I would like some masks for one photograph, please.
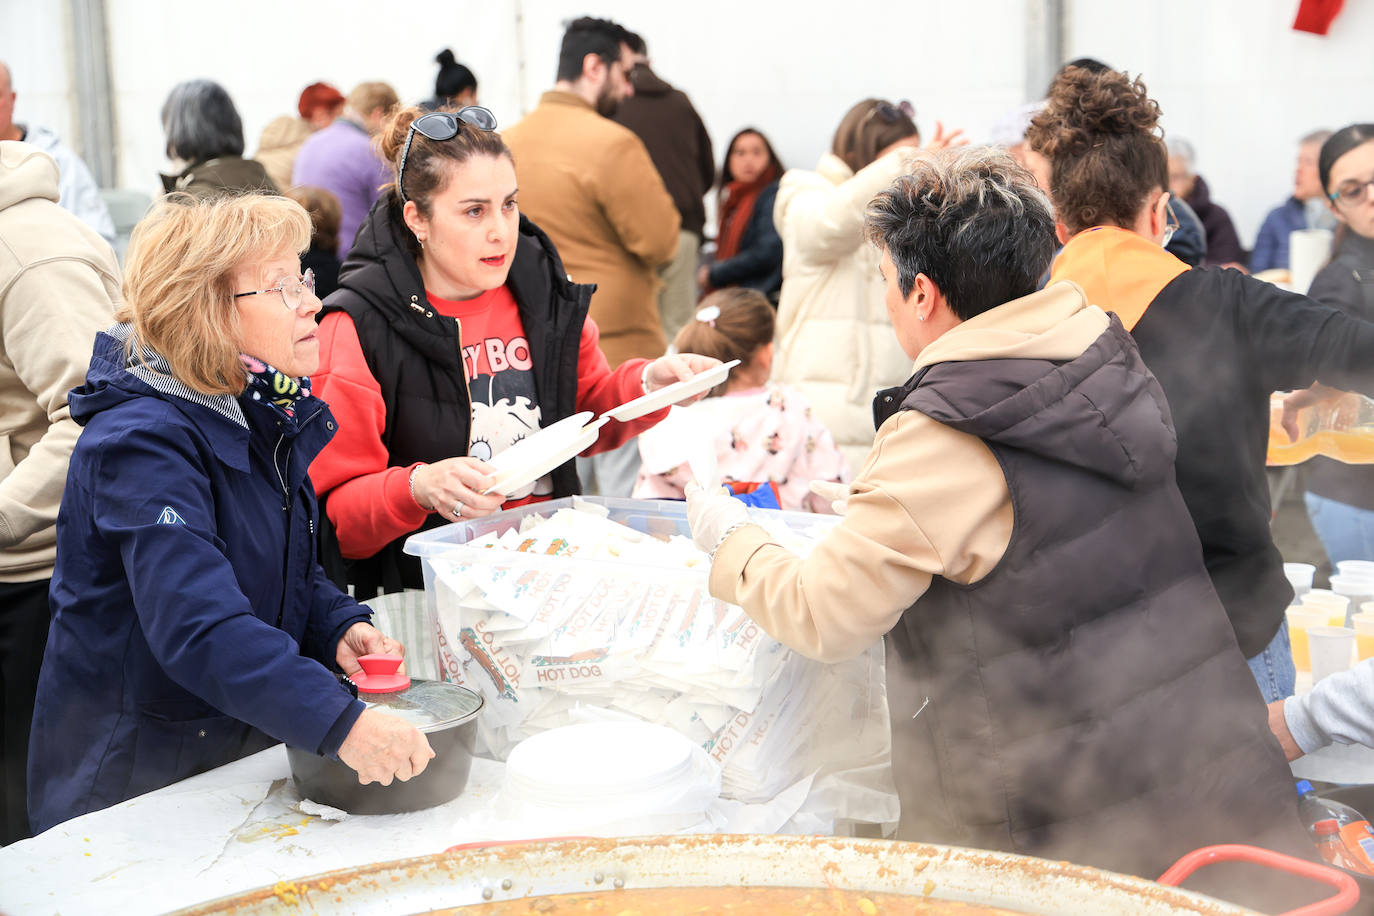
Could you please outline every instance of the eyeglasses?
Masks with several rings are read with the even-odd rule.
[[[902,100],[896,105],[883,101],[871,108],[860,123],[860,127],[876,116],[885,123],[890,124],[896,123],[904,117],[913,121],[915,117],[914,105],[908,100]]]
[[[1344,183],[1334,192],[1327,196],[1334,202],[1339,201],[1347,205],[1355,205],[1365,200],[1371,187],[1374,187],[1374,177],[1361,181],[1352,181]]]
[[[1179,229],[1180,225],[1176,214],[1171,203],[1166,205],[1166,222],[1161,242],[1161,247],[1167,247]]]
[[[296,278],[285,278],[276,285],[266,289],[233,294],[235,299],[255,295],[274,292],[280,293],[284,305],[290,310],[295,311],[299,309],[307,292],[313,294],[315,289],[315,276],[312,269],[307,269],[302,277]]]
[[[410,124],[398,171],[397,186],[402,203],[408,199],[403,188],[404,169],[414,135],[417,131],[430,140],[447,141],[457,136],[463,123],[485,131],[494,131],[498,123],[491,111],[481,106],[467,106],[455,112],[439,111],[418,117]]]

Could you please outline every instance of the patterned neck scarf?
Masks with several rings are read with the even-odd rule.
[[[268,404],[287,424],[293,431],[296,427],[296,407],[299,401],[311,396],[309,377],[303,377],[298,380],[247,354],[240,354],[240,359],[248,373],[248,383],[245,394],[253,400]]]

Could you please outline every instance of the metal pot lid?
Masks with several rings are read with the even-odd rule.
[[[459,724],[475,716],[483,705],[483,698],[476,692],[456,684],[420,679],[412,679],[408,688],[397,692],[372,694],[360,692],[359,696],[368,706],[397,716],[414,725],[423,732],[430,732]]]

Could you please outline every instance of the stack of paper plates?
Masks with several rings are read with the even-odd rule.
[[[507,800],[527,817],[543,811],[548,821],[566,829],[592,829],[597,825],[640,818],[645,824],[655,819],[661,828],[686,827],[704,818],[706,809],[719,795],[720,771],[701,748],[670,728],[641,722],[593,722],[560,727],[534,736],[515,746],[507,761],[504,789]]]

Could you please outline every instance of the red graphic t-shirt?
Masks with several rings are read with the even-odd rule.
[[[419,506],[410,494],[409,475],[415,464],[394,466],[382,440],[388,411],[379,384],[370,372],[353,322],[344,311],[325,316],[319,327],[321,369],[311,376],[315,394],[330,405],[339,429],[311,466],[310,475],[318,493],[328,495],[328,512],[345,558],[367,558],[395,539],[418,529],[433,510]],[[461,321],[464,364],[472,400],[472,455],[486,459],[538,427],[542,414],[537,402],[529,349],[514,298],[504,285],[472,300],[453,302],[431,297],[432,308]],[[583,323],[578,349],[576,410],[600,414],[643,393],[639,383],[646,359],[629,359],[612,371],[599,347],[599,331],[590,316]],[[665,409],[628,422],[606,424],[589,454],[616,448],[665,417]],[[541,499],[547,492],[548,479],[536,482],[527,493],[508,499],[503,508]]]
[[[464,367],[472,403],[471,439],[470,456],[487,460],[539,429],[541,417],[528,341],[514,299],[505,285],[470,300],[458,301],[443,299],[430,293],[427,298],[436,311],[459,321]],[[545,477],[509,496],[512,501],[553,493],[551,479]]]

